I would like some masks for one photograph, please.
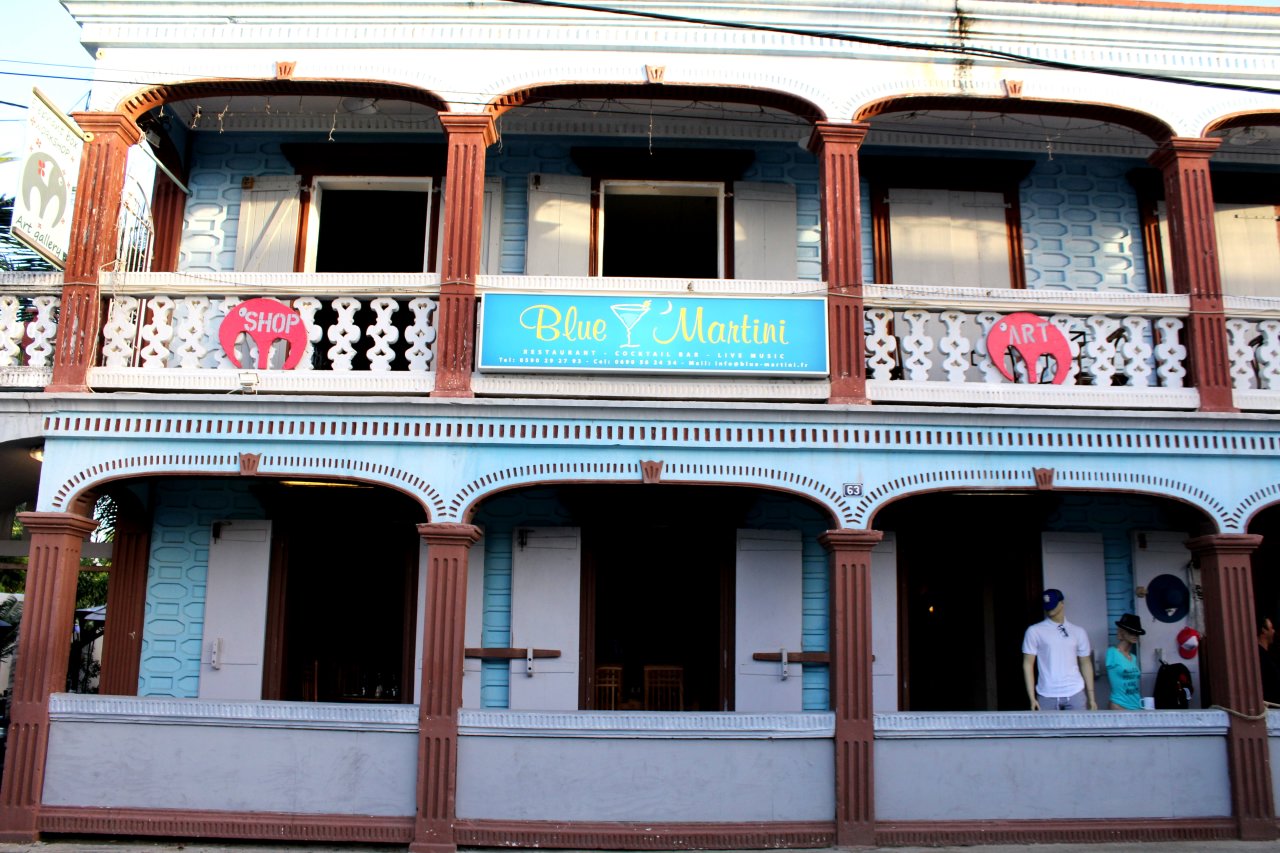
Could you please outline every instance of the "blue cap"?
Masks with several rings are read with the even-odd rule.
[[[1058,604],[1064,600],[1064,595],[1060,590],[1053,588],[1045,590],[1042,595],[1043,609],[1046,611],[1050,611],[1056,608]]]

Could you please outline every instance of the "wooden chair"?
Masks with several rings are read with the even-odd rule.
[[[617,710],[622,700],[622,684],[623,668],[619,665],[603,665],[596,668],[595,675],[593,708],[600,710]]]
[[[645,665],[643,671],[645,709],[652,711],[683,711],[683,667],[671,665]]]

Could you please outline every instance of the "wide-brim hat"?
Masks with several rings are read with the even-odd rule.
[[[1145,631],[1142,626],[1140,618],[1136,614],[1130,613],[1125,613],[1114,625],[1138,636],[1144,635]]]

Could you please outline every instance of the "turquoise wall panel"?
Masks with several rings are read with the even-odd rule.
[[[211,526],[216,519],[254,519],[264,517],[261,507],[242,481],[224,480],[163,481],[154,490],[155,511],[152,530],[138,691],[140,695],[190,698],[198,696],[204,609]]]

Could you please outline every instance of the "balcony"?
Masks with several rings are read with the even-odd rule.
[[[437,274],[132,273],[105,276],[97,362],[89,371],[89,385],[96,391],[297,393],[351,395],[428,395],[433,389],[439,278]],[[868,285],[863,293],[867,397],[875,403],[1195,410],[1199,396],[1187,377],[1186,296],[963,288],[946,290],[905,285]],[[565,372],[513,373],[484,371],[472,376],[472,391],[483,396],[823,402],[830,386],[826,378]],[[7,274],[0,279],[0,386],[37,391],[50,382],[61,284],[59,274]],[[534,276],[481,276],[477,292],[760,297],[823,295],[823,285],[811,282]],[[1280,411],[1280,301],[1256,297],[1227,298],[1230,367],[1237,406],[1254,411]],[[286,302],[303,317],[306,349],[295,369],[284,370],[285,341],[274,342],[264,368],[251,337],[240,334],[232,359],[218,341],[223,320],[234,306],[257,296]],[[987,350],[988,333],[1001,317],[1026,312],[1061,330],[1070,350],[1069,374],[1059,383],[1052,358],[1038,358],[1036,382],[1028,382],[1027,365],[1007,354],[1001,367]]]

